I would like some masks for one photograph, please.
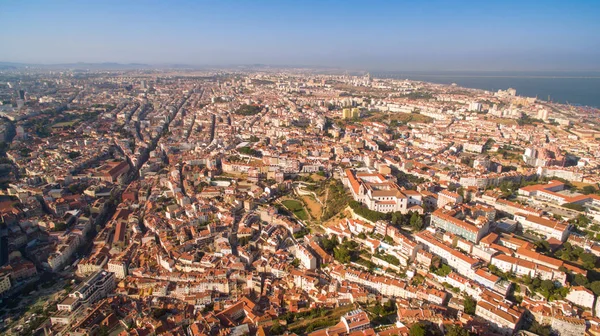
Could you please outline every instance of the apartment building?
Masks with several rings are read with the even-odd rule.
[[[300,264],[305,268],[309,270],[312,270],[317,268],[317,260],[315,256],[305,247],[301,245],[297,245],[295,248],[295,256],[300,260]]]
[[[456,204],[462,203],[463,202],[463,198],[458,193],[452,192],[448,190],[443,190],[438,193],[437,206],[438,208],[442,208],[447,204],[451,203]]]
[[[452,233],[464,238],[471,242],[476,243],[489,232],[489,220],[481,216],[474,219],[470,223],[459,218],[466,218],[464,211],[460,208],[449,209],[441,208],[434,211],[431,215],[431,224],[436,227]]]
[[[116,278],[118,279],[122,279],[126,277],[128,273],[127,270],[127,265],[125,261],[118,259],[114,259],[116,260],[110,260],[108,263],[108,271],[114,273]]]
[[[523,231],[530,230],[538,234],[542,234],[547,238],[554,238],[563,242],[567,241],[570,231],[570,226],[552,219],[543,218],[541,217],[528,214],[516,213],[513,218],[519,223],[523,230]]]
[[[594,293],[590,290],[582,286],[576,286],[571,288],[568,294],[565,298],[566,300],[571,302],[577,305],[591,310],[594,306],[595,298]]]
[[[7,272],[6,274],[0,274],[0,296],[6,292],[10,290],[11,286],[10,276]]]
[[[506,336],[513,335],[521,326],[523,319],[524,310],[520,307],[507,300],[505,300],[499,295],[489,291],[485,291],[481,296],[481,297],[477,304],[475,315],[483,318],[488,321],[495,332]]]
[[[461,274],[466,276],[471,279],[474,279],[475,275],[474,267],[479,263],[479,261],[466,255],[446,244],[439,241],[428,232],[427,231],[423,231],[415,235],[416,241],[420,243],[430,252],[438,256],[448,263],[448,265],[456,270]]]
[[[66,264],[79,246],[80,244],[80,238],[74,234],[70,234],[65,237],[61,237],[55,251],[48,257],[47,262],[47,266],[51,271],[56,272]]]
[[[115,275],[111,272],[103,271],[99,271],[88,278],[76,288],[73,292],[69,294],[69,297],[77,299],[80,305],[89,305],[109,295],[115,288]]]

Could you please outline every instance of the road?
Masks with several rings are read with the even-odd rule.
[[[104,227],[114,214],[116,210],[116,206],[120,201],[123,191],[134,181],[139,178],[139,170],[149,158],[149,153],[155,150],[160,140],[168,131],[169,126],[171,122],[183,108],[186,104],[189,98],[189,95],[183,97],[183,100],[171,115],[164,127],[163,131],[150,141],[150,145],[140,156],[137,166],[133,166],[126,178],[121,184],[117,186],[117,191],[110,199],[109,204],[110,206],[103,216],[99,218],[97,224]],[[83,253],[82,257],[88,256],[91,249],[86,249],[86,253]],[[41,326],[47,323],[47,319],[41,322]],[[31,315],[27,314],[21,318],[24,319]],[[71,326],[76,325],[73,323],[67,328],[67,332]],[[89,239],[93,240],[95,236],[95,232],[94,235]],[[57,304],[54,301],[53,304]]]

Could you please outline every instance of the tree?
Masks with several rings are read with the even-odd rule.
[[[571,222],[575,224],[576,226],[581,227],[587,227],[591,222],[591,221],[588,217],[583,214],[578,214]]]
[[[476,300],[472,297],[467,295],[464,301],[464,311],[466,314],[473,315],[475,314],[475,312],[477,304]]]
[[[419,231],[423,226],[423,221],[420,215],[416,212],[412,212],[410,219],[410,225],[415,231]]]
[[[588,280],[584,275],[580,274],[576,274],[571,282],[572,285],[575,286],[584,286],[588,285],[589,281]]]
[[[456,193],[460,195],[463,199],[467,199],[465,197],[465,191],[463,187],[459,187],[456,191]]]
[[[397,308],[394,300],[389,300],[383,305],[384,311],[384,313],[387,314],[395,313],[397,312]]]
[[[356,201],[350,201],[348,204],[353,211],[360,216],[363,217],[372,222],[378,222],[376,221],[387,219],[388,214],[368,209],[366,206]],[[330,194],[330,198],[332,197]]]
[[[394,212],[391,216],[391,223],[395,226],[402,226],[406,224],[405,216],[402,213],[398,212]]]
[[[247,147],[242,147],[238,149],[238,152],[242,153],[240,154],[245,154],[250,156],[259,157],[261,156],[261,152],[258,151],[246,146]]]
[[[550,291],[554,289],[555,287],[554,282],[551,280],[542,280],[540,287],[543,290]]]
[[[464,329],[457,325],[451,325],[451,326],[447,328],[445,335],[448,336],[468,336],[471,334],[465,329]]]
[[[152,314],[155,319],[159,319],[163,317],[163,316],[167,314],[167,309],[161,308],[159,309],[155,309],[152,313]]]
[[[336,237],[332,237],[331,239],[324,238],[322,241],[322,245],[323,249],[329,253],[332,253],[339,243],[337,238]]]
[[[589,287],[594,293],[596,296],[600,296],[600,281],[595,281],[591,283]]]
[[[565,203],[567,204],[563,204],[562,206],[569,209],[582,212],[585,211],[585,207],[580,204],[576,203]]]
[[[97,333],[100,336],[107,336],[109,335],[109,331],[107,326],[102,325],[98,328]]]
[[[245,116],[249,116],[258,114],[261,110],[262,109],[260,106],[243,104],[234,113]]]
[[[452,270],[447,264],[443,263],[442,263],[441,267],[438,268],[434,270],[434,273],[442,277],[444,277],[451,273],[452,271]]]
[[[594,269],[596,264],[597,259],[596,256],[590,253],[582,253],[580,256],[580,258],[583,263],[583,267],[587,269]]]
[[[596,192],[596,188],[594,186],[588,185],[589,186],[584,186],[582,189],[582,193],[586,195],[592,194]]]
[[[538,322],[534,320],[528,330],[529,331],[541,336],[550,336],[552,331],[551,327],[548,325],[542,325],[538,323]]]
[[[539,240],[535,242],[536,250],[539,252],[549,252],[551,248],[550,249],[550,244],[545,240]]]
[[[410,331],[410,336],[426,336],[427,334],[427,328],[424,324],[420,322],[421,323],[417,323],[411,326]]]
[[[371,312],[376,316],[381,316],[385,314],[384,312],[384,308],[378,301],[375,306],[371,309]]]
[[[350,252],[345,246],[341,246],[334,249],[334,258],[341,263],[346,263],[350,262],[351,259]]]
[[[364,232],[360,232],[362,233],[359,233],[357,237],[364,240],[365,239],[367,238],[365,233]]]
[[[284,330],[279,321],[280,320],[275,320],[270,330],[270,334],[274,335],[278,335],[283,334]]]

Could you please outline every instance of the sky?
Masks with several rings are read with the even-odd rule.
[[[542,1],[460,1],[350,0],[340,1],[284,0],[146,1],[129,0],[75,1],[0,0],[0,62],[39,63],[111,62],[126,63],[212,65],[260,64],[281,65],[320,66],[367,70],[462,70],[600,70],[600,0]]]

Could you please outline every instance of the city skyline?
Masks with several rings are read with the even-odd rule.
[[[70,0],[14,2],[0,0],[0,189],[0,335],[181,336],[498,336],[521,335],[600,336],[600,58],[600,1],[452,1],[271,1],[145,0],[85,2]]]
[[[374,70],[521,70],[600,70],[600,39],[594,34],[600,27],[595,18],[600,11],[600,5],[591,1],[578,1],[570,3],[548,2],[543,7],[535,3],[504,2],[500,4],[478,4],[462,1],[450,5],[438,2],[393,4],[378,2],[367,6],[358,2],[339,2],[291,4],[274,2],[201,3],[181,1],[174,5],[141,2],[88,4],[61,1],[52,3],[5,3],[0,17],[3,28],[11,33],[0,36],[0,43],[10,47],[0,50],[0,61],[38,64],[115,62],[122,63],[211,65],[216,66],[248,64],[319,66]]]

